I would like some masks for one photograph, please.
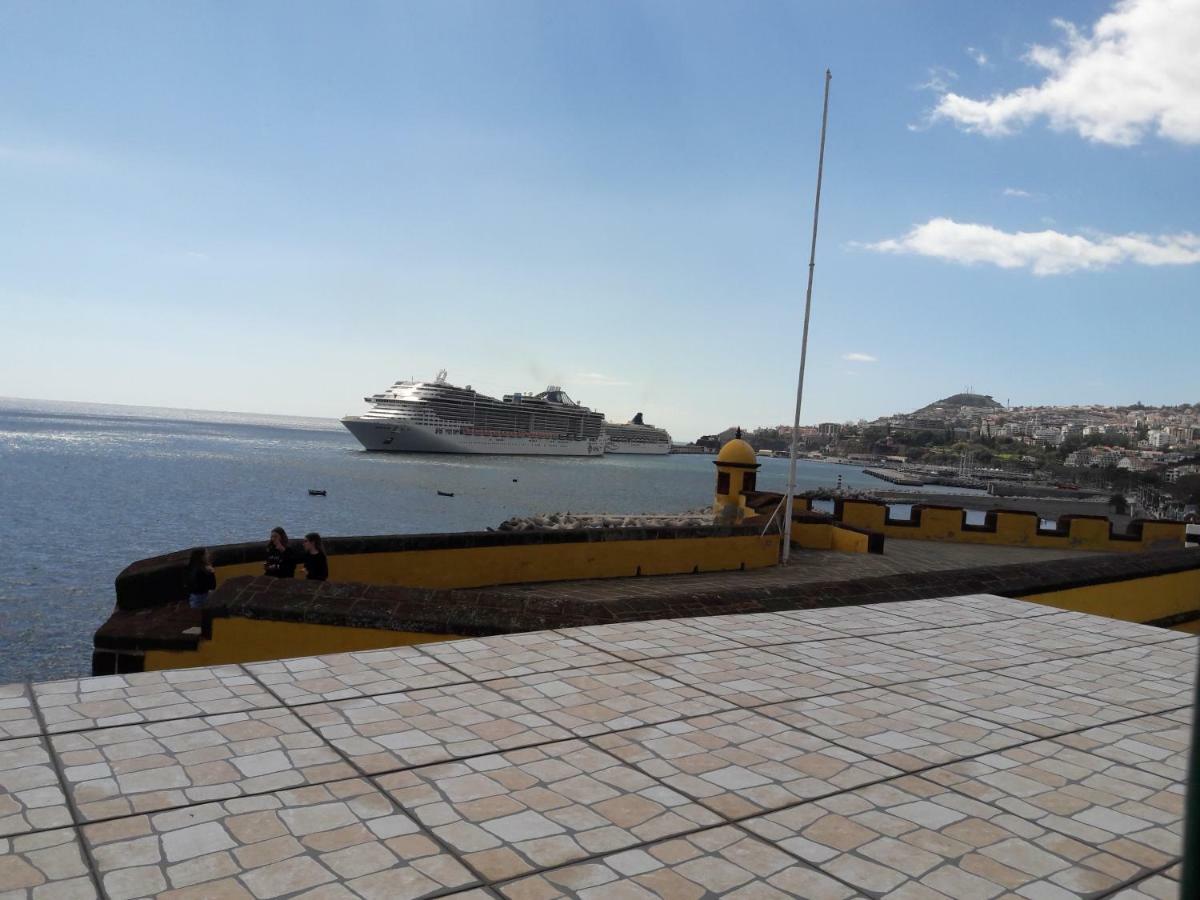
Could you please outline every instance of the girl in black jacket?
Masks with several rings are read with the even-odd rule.
[[[281,578],[290,578],[294,577],[296,565],[296,559],[290,551],[287,534],[282,527],[277,526],[271,530],[265,563],[264,571],[267,576]]]
[[[198,608],[202,606],[209,593],[216,588],[215,574],[207,548],[196,548],[191,553],[189,560],[187,572],[187,588],[189,595],[189,607]]]

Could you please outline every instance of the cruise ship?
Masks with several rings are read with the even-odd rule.
[[[671,449],[671,438],[667,431],[644,423],[642,413],[638,412],[630,422],[625,424],[605,423],[605,453],[624,454],[668,454]]]
[[[559,386],[551,386],[537,395],[518,393],[503,396],[502,400],[448,383],[446,370],[440,371],[434,381],[399,381],[383,392],[364,398],[372,407],[362,415],[342,418],[342,423],[368,451],[525,455],[602,456],[605,450],[604,415],[574,402]]]

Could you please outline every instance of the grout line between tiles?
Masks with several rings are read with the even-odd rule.
[[[1178,857],[1152,870],[1124,881],[1095,895],[1093,900],[1104,900],[1129,887],[1137,885],[1153,877],[1162,875],[1172,881],[1171,877],[1164,875],[1167,869],[1182,862],[1182,858]]]
[[[104,889],[96,862],[82,830],[82,819],[65,776],[62,764],[52,743],[51,736],[44,734],[38,738],[43,742],[59,783],[72,823],[69,827],[80,848],[89,877],[99,897],[108,897],[107,891]],[[34,714],[41,728],[45,729],[46,723],[41,709],[33,697],[32,685],[28,684]],[[56,829],[40,829],[47,831]]]

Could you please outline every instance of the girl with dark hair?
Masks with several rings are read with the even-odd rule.
[[[189,595],[189,606],[194,609],[202,606],[209,593],[216,588],[216,579],[210,556],[207,548],[200,547],[193,550],[190,555],[187,570],[187,587]]]
[[[304,542],[304,553],[303,564],[305,568],[307,580],[326,581],[328,577],[328,561],[323,548],[321,536],[315,532],[306,534]]]
[[[282,527],[277,526],[271,530],[264,568],[266,576],[281,578],[291,578],[295,576],[296,561],[289,549],[289,543],[287,535]]]

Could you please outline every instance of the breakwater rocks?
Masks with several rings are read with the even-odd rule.
[[[670,514],[642,514],[636,515],[567,513],[546,513],[513,517],[501,523],[495,531],[558,530],[598,529],[607,528],[674,528],[711,526],[715,524],[713,513],[709,508]]]

